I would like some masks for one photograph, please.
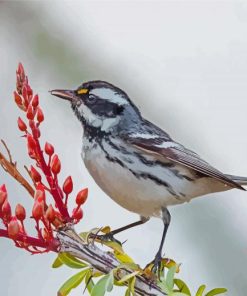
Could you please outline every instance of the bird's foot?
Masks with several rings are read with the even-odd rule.
[[[121,247],[122,245],[122,243],[116,239],[115,240],[114,233],[112,232],[108,232],[108,233],[101,235],[96,234],[92,234],[92,238],[95,240],[97,240],[103,243],[106,242],[108,242],[109,241],[118,243]]]
[[[158,252],[155,257],[153,261],[152,262],[153,265],[151,271],[158,276],[159,280],[160,280],[162,269],[162,260],[161,251],[158,251]]]

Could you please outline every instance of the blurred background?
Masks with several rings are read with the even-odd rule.
[[[162,127],[178,141],[198,153],[213,165],[226,173],[247,175],[247,112],[247,1],[106,1],[28,2],[0,1],[0,135],[8,144],[20,168],[30,163],[25,154],[25,144],[16,127],[16,119],[20,113],[13,102],[12,93],[15,86],[15,70],[19,61],[23,63],[33,88],[39,95],[46,118],[42,128],[43,140],[54,144],[63,164],[61,180],[71,173],[75,181],[75,192],[85,186],[90,187],[90,195],[85,208],[85,217],[77,229],[83,231],[99,226],[110,225],[115,228],[136,220],[137,216],[121,208],[109,199],[96,185],[85,169],[80,156],[82,128],[66,102],[62,102],[49,94],[48,90],[56,88],[75,88],[84,81],[100,79],[113,83],[127,92],[140,108],[146,117]],[[206,284],[208,288],[227,287],[231,296],[245,296],[247,289],[246,267],[247,263],[247,193],[235,190],[195,199],[190,203],[171,208],[172,220],[165,246],[165,255],[182,263],[180,277],[188,283],[194,292],[200,284]],[[58,288],[74,271],[66,267],[55,271],[51,267],[55,254],[32,256],[14,247],[12,242],[1,238],[0,247],[0,274],[1,294],[9,296],[56,295]],[[121,240],[129,239],[125,245],[126,250],[142,267],[153,258],[161,239],[162,223],[155,218],[146,224],[117,236]],[[26,193],[1,170],[0,183],[7,183],[11,201],[15,204],[20,202],[30,209],[30,200]],[[83,295],[80,288],[71,292],[72,296]],[[116,296],[123,295],[123,291],[115,289],[111,294]]]

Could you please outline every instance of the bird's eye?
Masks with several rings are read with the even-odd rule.
[[[94,103],[98,100],[97,99],[95,96],[91,95],[88,96],[88,100],[90,103]]]

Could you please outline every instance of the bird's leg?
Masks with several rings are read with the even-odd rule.
[[[122,227],[116,229],[111,231],[110,232],[103,235],[97,235],[97,237],[95,238],[102,240],[109,240],[119,242],[117,243],[121,244],[119,241],[114,238],[114,235],[131,228],[135,227],[139,225],[141,225],[145,223],[150,219],[149,217],[145,217],[141,216],[139,220],[135,222]]]
[[[162,210],[162,215],[164,226],[164,228],[160,245],[157,253],[152,263],[153,263],[152,271],[155,273],[158,273],[159,278],[160,276],[161,265],[162,255],[162,251],[166,235],[170,223],[171,217],[169,212],[166,208]]]

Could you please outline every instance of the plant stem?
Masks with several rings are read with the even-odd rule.
[[[43,248],[56,252],[58,251],[58,248],[60,244],[58,240],[57,239],[47,242],[45,240],[33,237],[27,236],[28,235],[19,234],[16,240],[16,241],[21,242],[27,244],[31,246]],[[3,229],[0,229],[0,237],[2,237],[9,238],[8,231]]]

